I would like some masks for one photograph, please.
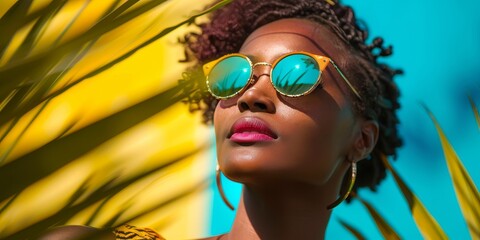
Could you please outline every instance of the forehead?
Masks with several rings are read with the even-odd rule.
[[[328,56],[338,62],[343,61],[346,51],[344,45],[338,37],[326,26],[322,24],[303,19],[282,19],[263,26],[254,31],[245,41],[241,47],[240,52],[245,54],[250,55],[254,58],[262,58],[255,60],[264,61],[269,61],[283,54],[295,51],[306,51],[316,54]]]

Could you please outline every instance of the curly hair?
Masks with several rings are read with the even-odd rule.
[[[307,19],[328,26],[345,44],[354,59],[344,69],[349,79],[354,79],[354,83],[363,100],[353,100],[354,108],[357,113],[368,119],[376,120],[380,126],[379,136],[377,144],[368,158],[358,162],[358,175],[354,190],[360,187],[368,187],[375,192],[377,186],[386,175],[386,171],[381,158],[387,156],[396,157],[396,149],[403,144],[397,132],[398,119],[395,111],[400,107],[398,102],[399,92],[397,86],[393,81],[394,76],[402,72],[377,61],[379,57],[392,55],[392,46],[385,47],[381,37],[374,38],[371,44],[367,44],[368,31],[363,23],[357,20],[352,9],[332,0],[264,0],[260,1],[244,0],[236,0],[210,15],[210,21],[198,25],[202,33],[190,32],[180,41],[186,45],[186,61],[195,60],[197,65],[191,69],[198,69],[205,63],[226,54],[238,52],[242,44],[253,31],[262,26],[274,21],[286,18],[294,18]],[[191,76],[196,71],[189,71],[187,78],[196,79],[196,87],[200,90],[190,94],[187,100],[190,104],[191,110],[203,110],[204,122],[212,122],[215,108],[218,101],[207,92],[203,76]]]

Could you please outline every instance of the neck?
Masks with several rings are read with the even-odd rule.
[[[324,239],[326,227],[332,211],[326,209],[327,205],[336,199],[327,196],[335,196],[335,194],[325,192],[317,187],[301,185],[302,186],[286,186],[284,184],[277,188],[267,187],[245,186],[234,223],[231,232],[227,235],[228,239]]]

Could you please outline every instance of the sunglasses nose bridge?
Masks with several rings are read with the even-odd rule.
[[[267,62],[258,62],[252,65],[252,78],[253,82],[255,82],[263,75],[270,75],[270,71],[272,66],[273,65]],[[258,66],[271,67],[267,69],[263,68],[262,67],[262,71],[259,73],[255,73],[255,68]]]
[[[267,62],[258,62],[254,64],[253,64],[252,68],[255,68],[257,66],[271,66],[273,65]]]
[[[259,66],[272,67],[272,64],[271,64],[267,62],[258,62],[252,65],[252,71],[254,71],[257,66]]]

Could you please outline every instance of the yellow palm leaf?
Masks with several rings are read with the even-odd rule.
[[[365,206],[372,217],[373,218],[376,225],[385,239],[393,240],[393,239],[397,240],[401,239],[394,229],[390,225],[379,213],[371,204],[357,195],[355,193],[355,197]]]
[[[414,193],[410,189],[394,169],[388,161],[387,157],[384,154],[381,159],[386,167],[392,174],[395,181],[399,187],[407,201],[414,220],[421,233],[425,239],[447,239],[447,237],[443,230]]]
[[[474,113],[475,118],[479,129],[480,131],[480,115],[479,111],[472,98],[470,97],[469,96],[469,101],[471,105],[472,109]]]
[[[208,192],[204,191],[205,181],[213,171],[210,167],[211,156],[208,150],[209,131],[201,122],[199,114],[190,114],[186,105],[178,102],[188,90],[176,84],[186,66],[177,62],[183,57],[183,46],[177,43],[177,37],[190,30],[177,28],[192,22],[195,18],[214,10],[229,2],[225,0],[206,10],[200,10],[209,2],[173,1],[125,1],[121,0],[101,1],[54,1],[49,3],[43,1],[9,1],[0,3],[0,26],[5,23],[8,28],[0,38],[0,59],[0,153],[7,160],[0,165],[1,178],[12,176],[8,181],[1,181],[0,202],[0,238],[31,238],[53,224],[87,224],[97,227],[109,227],[131,221],[135,225],[154,228],[168,238],[179,239],[198,237],[204,234],[207,224],[204,220],[207,210]],[[40,16],[44,19],[43,24],[34,25]],[[54,2],[65,4],[52,7]]]
[[[343,227],[344,227],[351,233],[359,240],[364,240],[366,239],[359,231],[349,224],[341,219],[338,219],[338,220]]]
[[[461,210],[466,221],[471,235],[473,239],[480,239],[480,195],[478,190],[468,173],[443,131],[435,117],[429,109],[425,107],[426,110],[433,122],[435,126],[441,142],[450,175],[451,176],[455,191]],[[476,114],[478,114],[477,110]]]

